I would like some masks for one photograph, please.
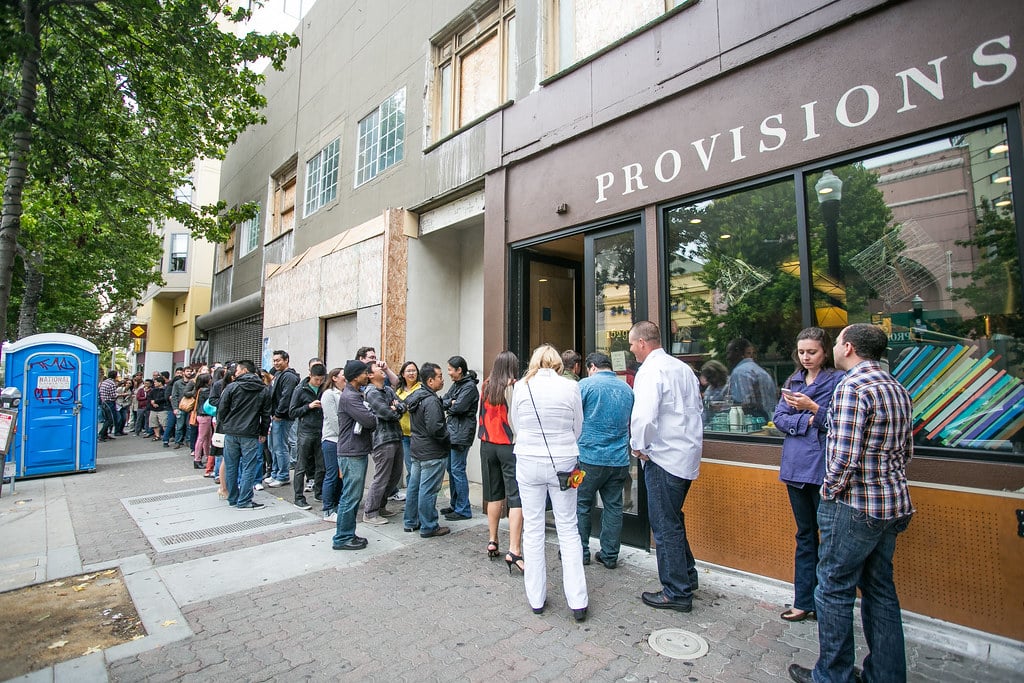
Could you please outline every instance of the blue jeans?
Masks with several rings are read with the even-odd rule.
[[[162,437],[162,441],[165,446],[167,446],[171,438],[175,433],[177,420],[174,409],[169,409],[166,413],[166,423]]]
[[[692,591],[696,588],[697,574],[694,558],[686,535],[684,514],[682,508],[692,481],[674,476],[650,460],[643,463],[647,491],[649,520],[655,542],[659,577],[665,597],[671,600],[686,602],[692,601]]]
[[[601,554],[605,561],[616,561],[620,548],[620,539],[622,526],[623,498],[623,487],[628,475],[629,466],[604,466],[584,463],[580,466],[587,473],[577,490],[577,523],[583,548],[583,556],[585,560],[590,558],[589,543],[592,526],[591,517],[597,494],[600,493],[602,505],[600,540]]]
[[[805,484],[801,489],[787,484],[787,491],[797,528],[794,564],[794,596],[793,607],[798,610],[811,611],[815,609],[814,593],[817,583],[816,576],[819,542],[817,519],[817,513],[820,496],[820,487],[812,484]]]
[[[844,682],[852,680],[855,657],[853,626],[853,610],[857,588],[861,591],[861,613],[864,632],[869,652],[863,663],[863,679],[869,681],[906,681],[905,649],[900,607],[893,580],[892,560],[898,535],[908,527],[911,517],[878,520],[837,501],[821,500],[818,510],[818,523],[821,535],[815,602],[818,620],[819,658],[813,671],[814,679],[820,683]]]
[[[243,506],[251,502],[253,497],[253,488],[262,454],[262,447],[258,438],[230,435],[225,435],[224,456],[226,484],[228,491],[228,499],[229,505]]]
[[[294,420],[273,420],[271,424],[270,437],[270,448],[273,458],[271,478],[284,482],[288,481],[290,477],[290,452],[294,442],[291,436]]]
[[[189,413],[184,411],[180,411],[180,414],[177,418],[175,430],[174,439],[177,444],[182,444],[184,443],[189,421]]]
[[[333,545],[337,547],[347,544],[355,538],[356,524],[356,513],[362,499],[367,468],[367,455],[349,457],[338,457],[337,460],[342,479],[341,494],[337,510],[336,532],[333,538]]]
[[[407,488],[404,515],[404,527],[408,529],[419,528],[421,534],[431,533],[439,527],[436,503],[437,495],[441,488],[446,467],[446,459],[420,460],[413,458]]]
[[[334,511],[337,506],[340,495],[339,466],[337,454],[337,443],[325,440],[321,444],[325,472],[322,490],[322,512]]]
[[[405,486],[408,487],[408,483],[410,476],[412,464],[411,447],[411,436],[403,436],[402,439],[403,454],[405,470]]]
[[[457,445],[452,445],[448,462],[447,471],[449,476],[450,496],[450,506],[455,513],[468,517],[472,517],[472,510],[469,498],[469,484],[466,471],[469,446]]]

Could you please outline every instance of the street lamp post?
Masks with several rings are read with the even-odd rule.
[[[829,276],[839,285],[842,281],[842,270],[839,256],[838,233],[838,222],[843,182],[829,170],[825,170],[815,186],[816,195],[822,212],[826,230],[825,238],[827,258],[827,267]]]

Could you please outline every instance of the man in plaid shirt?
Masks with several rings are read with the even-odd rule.
[[[100,442],[114,439],[114,434],[118,431],[115,417],[116,405],[116,382],[118,374],[116,370],[112,369],[107,372],[105,379],[100,382],[98,390],[101,412],[101,426],[98,438]]]
[[[897,535],[906,529],[914,511],[909,495],[905,469],[913,454],[911,398],[905,388],[879,365],[889,340],[878,326],[857,323],[842,330],[834,349],[835,365],[848,373],[837,385],[828,415],[829,427],[825,456],[826,470],[818,513],[821,538],[815,596],[819,637],[819,658],[813,672],[794,663],[788,669],[793,681],[846,682],[855,680],[854,658],[853,609],[857,588],[861,590],[863,628],[869,651],[864,661],[863,681],[906,681],[906,661],[900,607],[893,580],[892,561]]]

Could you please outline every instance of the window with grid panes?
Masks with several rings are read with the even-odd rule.
[[[268,226],[266,241],[270,242],[294,228],[295,220],[297,160],[293,157],[280,171],[273,176],[273,197],[271,209],[271,219]]]
[[[355,183],[356,187],[370,180],[387,168],[402,160],[404,147],[405,100],[405,87],[387,99],[375,110],[358,122],[358,136],[356,178]]]
[[[340,139],[336,139],[325,147],[313,158],[307,161],[305,203],[304,216],[309,216],[330,202],[334,200],[337,194],[338,170]]]
[[[239,257],[244,256],[257,248],[259,243],[260,223],[260,213],[257,211],[256,215],[240,224]]]
[[[455,28],[434,44],[435,56],[435,120],[438,140],[494,109],[509,98],[516,72],[514,0],[499,0],[456,23]]]

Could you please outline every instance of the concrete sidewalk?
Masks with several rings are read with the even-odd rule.
[[[209,487],[184,450],[175,451],[146,440],[127,437],[101,444],[96,473],[17,482],[15,494],[6,485],[0,498],[0,591],[87,571],[120,567],[147,631],[147,637],[22,677],[29,681],[312,680],[631,680],[744,681],[787,680],[786,667],[793,661],[812,666],[817,650],[815,622],[786,623],[777,618],[792,595],[789,585],[701,564],[701,585],[692,614],[650,610],[639,601],[640,592],[658,587],[654,554],[625,548],[616,571],[596,563],[587,568],[591,616],[582,624],[574,622],[562,596],[555,538],[548,543],[549,587],[548,610],[534,616],[525,601],[521,576],[509,574],[504,561],[487,559],[485,522],[477,512],[472,520],[450,523],[452,535],[428,540],[402,531],[400,522],[377,527],[358,525],[370,544],[364,552],[339,552],[329,549],[334,527],[319,520],[318,510],[303,512],[291,505],[291,488],[270,489],[255,495],[269,506],[261,517],[214,502]],[[915,681],[1012,681],[1024,666],[1024,644],[906,614],[909,677]],[[651,646],[651,634],[662,629],[682,629],[702,637],[710,648],[705,656],[689,661],[660,655]],[[858,636],[858,658],[863,657],[863,640]]]

